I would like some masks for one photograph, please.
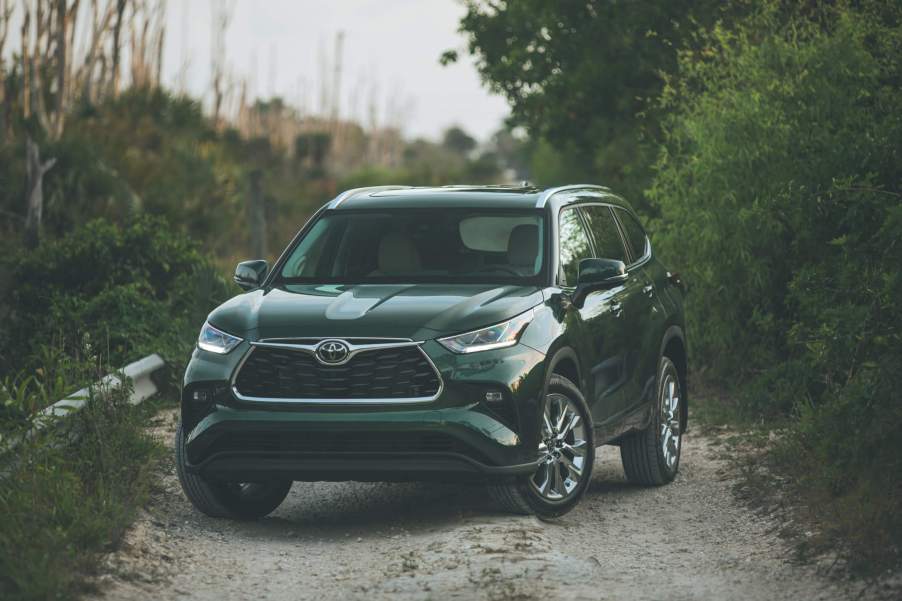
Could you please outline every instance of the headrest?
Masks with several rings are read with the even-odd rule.
[[[383,274],[407,274],[418,271],[421,265],[418,252],[410,238],[399,232],[389,232],[380,241],[378,251],[378,270]]]
[[[538,226],[533,224],[523,224],[515,226],[511,231],[508,243],[507,252],[508,261],[511,265],[516,266],[533,268],[535,264],[538,251]]]

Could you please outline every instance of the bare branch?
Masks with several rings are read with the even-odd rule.
[[[28,183],[27,206],[25,225],[25,239],[27,247],[34,248],[39,242],[42,222],[43,204],[43,193],[42,189],[43,177],[56,163],[56,158],[41,162],[39,148],[29,135],[26,139],[26,168]]]
[[[29,49],[30,45],[31,19],[31,10],[27,1],[24,5],[24,16],[21,31],[21,49],[23,69],[23,116],[26,120],[30,118],[31,114],[32,65]]]
[[[57,70],[56,93],[56,102],[50,130],[50,134],[53,139],[58,139],[62,134],[64,120],[67,107],[66,97],[68,46],[68,28],[70,16],[67,6],[67,0],[57,0],[56,15],[57,19],[56,30],[56,66]],[[74,0],[76,6],[79,0]]]
[[[49,132],[52,128],[46,105],[44,78],[44,58],[52,56],[52,45],[54,38],[52,34],[53,28],[54,5],[48,0],[35,0],[35,33],[32,51],[32,66],[31,85],[32,109],[42,128]]]
[[[10,0],[0,0],[0,74],[3,74],[3,53],[8,35],[11,18],[14,8]]]
[[[0,145],[4,144],[6,139],[9,126],[10,106],[14,99],[8,97],[4,58],[4,50],[9,31],[9,26],[14,7],[11,3],[11,0],[0,0]]]
[[[218,125],[225,95],[225,56],[226,52],[225,41],[225,34],[232,18],[235,4],[233,0],[211,0],[212,20],[211,53],[211,80],[213,96],[213,123]]]
[[[116,15],[116,19],[113,31],[113,40],[111,72],[111,91],[114,98],[118,93],[120,76],[121,44],[121,34],[123,18],[127,4],[127,0],[117,0]]]
[[[110,25],[115,14],[116,0],[109,0],[101,17],[98,17],[99,10],[97,0],[92,0],[92,31],[90,43],[83,62],[75,76],[76,80],[82,84],[84,96],[89,102],[93,102],[92,93],[93,78],[96,65],[104,58],[99,51],[106,36],[110,29]]]

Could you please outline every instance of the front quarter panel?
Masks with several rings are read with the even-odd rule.
[[[212,311],[207,318],[210,323],[219,329],[234,335],[247,338],[248,332],[256,328],[256,316],[265,296],[265,292],[261,289],[257,289],[250,292],[239,294],[228,300]]]

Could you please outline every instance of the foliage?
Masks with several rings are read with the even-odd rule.
[[[902,99],[898,86],[902,73],[902,11],[879,4],[836,5],[789,16],[778,3],[767,3],[761,11],[729,30],[719,26],[699,35],[699,51],[685,52],[662,97],[662,109],[669,112],[656,178],[649,194],[662,215],[654,224],[659,251],[693,286],[688,315],[695,365],[704,364],[733,385],[742,385],[745,413],[770,420],[792,413],[798,418],[782,450],[783,467],[799,477],[800,490],[823,511],[839,516],[830,526],[844,535],[860,558],[895,561],[902,542],[900,480],[902,453],[896,434],[902,426],[896,373],[902,346],[902,155]]]
[[[663,2],[619,2],[612,0],[589,2],[550,2],[535,0],[502,3],[468,0],[460,28],[469,38],[469,51],[476,56],[478,69],[491,89],[505,96],[512,106],[511,122],[527,127],[533,139],[545,138],[562,156],[559,160],[570,167],[566,177],[574,181],[597,181],[614,187],[641,205],[643,187],[648,183],[657,135],[657,116],[645,114],[662,87],[661,71],[670,71],[676,66],[676,49],[688,42],[695,23],[711,24],[726,11],[721,2],[678,0]],[[539,181],[560,178],[546,173],[530,176]],[[444,62],[456,60],[454,51],[443,55]]]
[[[172,96],[161,90],[133,90],[95,109],[86,108],[77,120],[71,120],[69,130],[56,150],[61,162],[48,176],[49,220],[55,218],[60,224],[57,234],[70,231],[72,226],[80,224],[79,216],[112,218],[120,221],[138,212],[164,216],[181,230],[199,239],[215,240],[213,234],[232,230],[232,224],[243,211],[240,157],[234,157],[226,140],[216,132],[202,114],[199,104],[192,99]],[[116,204],[118,211],[99,212],[105,197]],[[92,179],[100,179],[100,185],[93,184]]]
[[[473,151],[477,145],[476,141],[460,127],[455,126],[446,130],[443,136],[442,145],[450,151],[460,155],[466,155]]]
[[[173,96],[161,90],[133,89],[95,106],[83,103],[69,116],[66,131],[58,141],[41,140],[43,155],[58,161],[45,177],[44,231],[47,236],[55,238],[92,219],[100,217],[121,223],[141,212],[164,216],[184,231],[201,238],[227,227],[241,208],[239,187],[240,169],[223,142],[201,113],[199,104],[187,98]],[[10,234],[22,228],[17,215],[24,214],[24,133],[16,136],[0,149],[0,180],[14,185],[0,186],[0,208]]]
[[[340,189],[346,189],[362,186],[384,184],[420,185],[473,184],[497,183],[503,158],[496,152],[489,150],[475,156],[476,142],[464,131],[458,127],[450,127],[443,135],[443,140],[441,144],[422,139],[416,139],[406,144],[402,166],[397,168],[381,168],[373,166],[355,171],[340,179]]]
[[[85,357],[92,357],[92,349],[87,344],[79,349],[79,359],[75,359],[65,354],[60,347],[45,345],[39,346],[33,359],[39,366],[31,372],[27,371],[20,372],[16,375],[7,375],[0,379],[0,433],[30,427],[31,420],[38,411],[68,396],[83,383],[90,382],[97,371]]]
[[[217,275],[210,263],[185,236],[176,232],[161,218],[138,216],[123,228],[101,220],[91,222],[58,240],[46,242],[34,251],[15,254],[8,259],[8,268],[15,285],[9,293],[10,314],[2,327],[2,358],[8,372],[41,365],[41,349],[53,341],[66,356],[78,358],[85,343],[100,352],[108,363],[120,366],[143,355],[159,352],[176,367],[185,360],[197,330],[209,310],[228,296],[230,289]]]
[[[15,459],[4,466],[5,475],[0,495],[0,597],[11,600],[70,599],[84,591],[84,578],[96,570],[96,556],[118,541],[139,506],[145,501],[152,481],[152,472],[163,451],[144,429],[153,407],[134,408],[128,405],[129,386],[115,389],[94,389],[84,408],[44,433],[28,439],[17,449]]]

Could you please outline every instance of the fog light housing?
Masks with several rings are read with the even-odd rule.
[[[197,389],[193,391],[192,398],[193,402],[197,404],[206,404],[211,403],[213,399],[213,395],[211,391],[206,389]]]

